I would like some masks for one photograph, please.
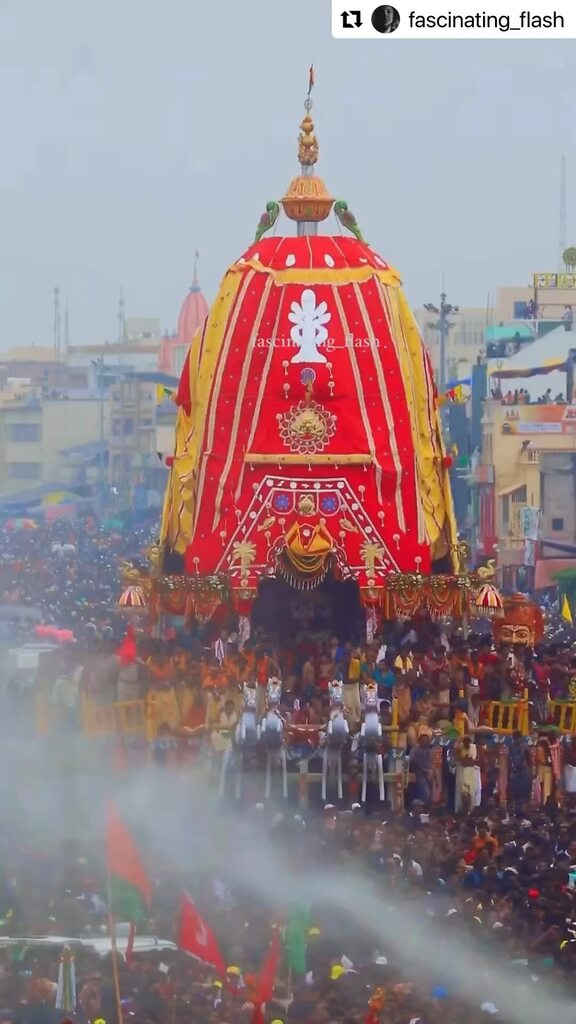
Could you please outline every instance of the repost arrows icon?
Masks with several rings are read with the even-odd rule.
[[[345,11],[341,13],[341,19],[343,28],[352,29],[361,27],[362,23],[361,11],[357,10],[352,11]]]

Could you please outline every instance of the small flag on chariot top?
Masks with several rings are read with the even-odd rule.
[[[76,977],[74,957],[69,946],[64,946],[60,960],[55,1007],[60,1010],[66,1013],[74,1013],[76,1009]]]
[[[315,83],[315,76],[314,67],[315,66],[311,65],[309,71],[309,81],[308,96],[309,98],[313,87]]]
[[[567,595],[565,593],[563,600],[562,606],[561,615],[564,620],[571,625],[573,625],[573,618],[570,606]]]

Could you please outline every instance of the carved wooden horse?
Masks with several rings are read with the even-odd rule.
[[[382,726],[380,721],[377,688],[374,684],[369,684],[363,687],[364,709],[360,735],[360,749],[362,753],[362,803],[366,802],[367,785],[369,772],[376,771],[378,779],[380,801],[384,801],[385,797],[382,748]]]
[[[288,797],[287,761],[284,737],[284,724],[279,712],[282,690],[281,680],[269,677],[266,694],[266,713],[260,727],[260,737],[266,750],[265,798],[270,798],[272,769],[275,765],[282,771],[282,789],[284,799]]]
[[[323,754],[322,777],[322,800],[326,802],[328,779],[331,771],[336,770],[338,800],[343,798],[342,773],[342,753],[349,737],[349,727],[343,712],[343,684],[335,679],[329,685],[330,707],[330,718],[327,729]]]
[[[236,727],[234,741],[234,748],[225,752],[222,763],[220,790],[220,795],[224,796],[227,775],[231,763],[235,763],[236,769],[236,798],[240,800],[242,785],[242,777],[244,773],[246,754],[256,751],[260,737],[260,733],[257,722],[257,689],[245,682],[243,687],[244,707],[240,721]]]

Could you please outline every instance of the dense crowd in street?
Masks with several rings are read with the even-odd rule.
[[[79,637],[85,624],[92,623],[100,631],[109,627],[120,637],[123,623],[116,612],[119,581],[119,564],[126,559],[135,559],[145,563],[145,549],[156,526],[154,519],[133,521],[131,517],[114,527],[103,527],[94,516],[86,516],[76,521],[60,519],[50,523],[30,520],[30,528],[14,528],[7,524],[0,526],[0,609],[2,613],[0,639],[29,640],[34,638],[32,623],[38,621],[71,630]]]
[[[264,1019],[268,1022],[420,1024],[476,1024],[490,1016],[516,1021],[493,988],[482,957],[510,965],[525,996],[548,980],[557,996],[571,992],[576,944],[574,900],[576,872],[576,746],[553,731],[548,702],[576,700],[576,665],[572,632],[555,613],[548,613],[548,640],[536,649],[493,643],[491,633],[451,633],[440,624],[394,623],[360,646],[333,636],[294,630],[292,644],[259,631],[244,645],[230,624],[182,634],[168,627],[161,639],[152,639],[115,614],[119,566],[126,557],[142,560],[152,532],[148,523],[115,532],[88,521],[81,526],[61,523],[27,532],[0,532],[1,606],[37,608],[41,622],[72,630],[77,642],[63,645],[54,656],[49,680],[63,738],[79,726],[81,695],[100,705],[153,697],[158,736],[193,765],[207,755],[217,762],[231,748],[243,708],[243,684],[253,684],[262,711],[269,677],[283,679],[281,713],[288,743],[311,761],[320,751],[332,713],[329,684],[340,680],[351,738],[346,767],[353,766],[362,718],[364,686],[376,686],[386,754],[392,742],[406,749],[410,772],[404,812],[371,800],[361,808],[351,788],[336,806],[312,798],[310,811],[266,809],[231,800],[216,811],[234,832],[241,823],[251,829],[266,858],[289,855],[295,875],[286,881],[295,904],[301,887],[308,907],[306,971],[287,976],[284,960]],[[139,952],[119,969],[124,1018],[147,1024],[194,1021],[227,1024],[253,1020],[253,982],[264,958],[273,924],[282,924],[285,911],[243,876],[238,881],[202,867],[186,873],[166,858],[153,874],[153,903],[148,922],[139,931],[166,941],[163,948]],[[66,842],[48,835],[41,847],[12,822],[0,842],[0,930],[19,941],[0,948],[0,1024],[57,1024],[65,1015],[54,1006],[62,939],[84,938],[74,949],[78,1002],[73,1018],[80,1022],[117,1021],[111,954],[90,948],[108,933],[107,893],[100,842],[81,836]],[[379,934],[328,900],[309,898],[303,881],[318,865],[370,885],[406,917],[406,937],[387,927],[384,906]],[[229,970],[223,979],[209,966],[178,950],[178,903],[185,888],[214,932]],[[498,741],[486,722],[487,701],[523,702],[528,691],[530,733],[507,737],[507,779],[503,786]],[[472,943],[484,994],[478,999],[448,965],[464,936]],[[426,921],[447,965],[445,971],[406,955],[419,917]],[[7,612],[8,639],[32,640],[36,622]],[[442,789],[432,786],[432,747],[443,747]],[[31,936],[55,936],[54,944],[41,946]],[[398,731],[389,735],[394,711]]]
[[[244,808],[264,863],[278,857],[279,870],[287,853],[295,873],[278,892],[278,904],[301,900],[306,874],[321,864],[328,885],[332,874],[345,872],[352,893],[355,885],[374,884],[374,900],[383,896],[391,911],[406,914],[406,931],[397,935],[384,905],[364,925],[321,897],[308,906],[305,970],[288,980],[284,959],[279,967],[274,999],[266,1008],[265,1019],[320,1024],[368,1020],[370,999],[380,999],[379,1018],[386,1024],[407,1024],[416,1018],[431,1024],[478,1022],[489,1016],[511,1019],[497,1002],[496,962],[517,973],[519,988],[528,1002],[542,983],[552,983],[556,994],[574,995],[576,815],[552,802],[545,812],[519,804],[506,811],[491,801],[481,815],[461,817],[417,805],[396,817],[385,811],[368,817],[355,810],[327,810],[304,818]],[[4,933],[21,937],[17,946],[0,948],[1,1020],[41,1024],[63,1019],[54,1006],[61,945],[42,948],[26,935],[86,936],[87,946],[75,949],[78,1021],[117,1020],[110,956],[88,948],[107,931],[106,889],[100,846],[84,841],[47,841],[43,849],[27,847],[24,837],[4,835],[0,894]],[[151,1024],[169,1020],[220,1023],[252,1020],[251,991],[269,944],[272,925],[284,923],[275,901],[262,898],[257,879],[234,882],[204,868],[191,872],[164,865],[155,870],[152,915],[140,933],[177,941],[181,892],[186,887],[216,938],[228,971],[221,979],[212,968],[170,947],[134,955],[131,965],[121,964],[120,979],[125,1019]],[[471,993],[469,977],[458,974],[458,945],[468,939],[476,959],[478,998]],[[411,945],[420,920],[426,941],[432,937],[440,953],[426,966]],[[235,833],[239,820],[229,811],[229,829]]]

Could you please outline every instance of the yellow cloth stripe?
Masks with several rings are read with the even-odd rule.
[[[447,469],[443,465],[444,452],[439,415],[431,394],[432,383],[428,375],[423,353],[420,332],[402,290],[398,290],[390,294],[394,312],[394,320],[399,326],[405,344],[399,348],[405,381],[412,370],[415,384],[414,396],[409,396],[413,411],[411,421],[421,495],[428,537],[433,549],[433,557],[438,558],[444,556],[450,549],[454,560],[457,541],[457,530]]]
[[[249,272],[242,278],[227,274],[224,280],[222,290],[226,287],[230,290],[230,301],[226,308],[225,315],[218,307],[218,297],[214,308],[218,312],[214,325],[214,339],[206,339],[201,364],[202,376],[198,372],[198,402],[202,401],[202,418],[199,422],[200,433],[199,445],[202,441],[206,418],[208,419],[207,427],[206,444],[196,454],[196,469],[197,477],[196,506],[194,511],[193,528],[195,528],[199,511],[205,476],[207,461],[203,452],[211,452],[216,428],[216,416],[223,377],[227,367],[227,358],[246,294],[254,278],[254,274]],[[212,356],[210,366],[204,371],[208,355]]]
[[[263,289],[248,345],[238,386],[236,402],[229,439],[228,450],[224,467],[219,480],[215,502],[212,529],[216,528],[221,512],[221,503],[228,477],[236,451],[236,444],[245,397],[246,384],[250,373],[253,355],[255,350],[254,342],[258,335],[262,318],[268,302],[270,291],[274,282],[268,278]]]
[[[241,273],[248,267],[258,272],[270,275],[276,283],[280,285],[293,283],[310,285],[315,284],[344,285],[364,282],[372,278],[377,278],[386,286],[394,288],[401,287],[401,279],[397,271],[392,268],[381,270],[369,265],[364,267],[335,269],[327,268],[293,268],[286,270],[277,270],[265,266],[256,259],[252,259],[243,263],[232,265],[229,269],[229,273]]]
[[[163,513],[161,541],[168,542],[178,553],[183,553],[192,535],[198,488],[198,475],[202,444],[214,379],[219,365],[219,360],[226,337],[230,337],[232,326],[226,331],[232,308],[243,282],[243,277],[227,274],[222,282],[219,293],[209,315],[205,331],[200,330],[193,340],[190,351],[189,370],[189,380],[191,399],[191,417],[181,408],[177,419],[174,459]]]

